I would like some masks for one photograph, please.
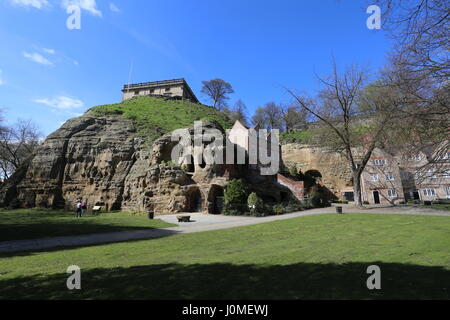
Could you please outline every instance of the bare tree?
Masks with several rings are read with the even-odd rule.
[[[281,107],[274,102],[270,102],[265,105],[264,109],[267,121],[266,126],[267,124],[267,129],[271,130],[274,129],[278,129],[283,130],[282,111]]]
[[[353,180],[355,201],[357,205],[362,206],[361,187],[361,176],[375,148],[383,148],[384,144],[389,137],[389,128],[394,127],[398,119],[398,111],[401,107],[396,95],[387,88],[380,86],[375,89],[367,89],[365,72],[355,67],[351,67],[343,73],[339,74],[335,63],[333,61],[333,73],[327,78],[319,78],[323,87],[316,98],[306,98],[298,96],[291,90],[286,89],[296,100],[302,108],[308,112],[318,122],[313,132],[320,135],[317,143],[333,152],[340,152],[345,156],[352,172]]]
[[[0,131],[0,165],[1,175],[3,179],[8,179],[24,162],[34,151],[35,148],[37,147],[42,136],[37,127],[31,120],[18,120],[15,125],[8,127],[3,127]]]
[[[238,100],[237,100],[233,107],[230,109],[226,107],[223,110],[229,117],[231,119],[234,121],[240,121],[243,125],[247,126],[248,124],[247,115],[247,109],[245,103],[240,99]]]
[[[234,93],[232,86],[227,82],[221,79],[216,78],[209,81],[202,81],[203,86],[201,92],[209,97],[213,103],[214,108],[220,111],[226,104],[226,100],[229,99],[228,95]]]
[[[297,102],[281,107],[282,119],[283,119],[285,131],[287,132],[304,127],[308,123],[307,115],[308,117],[308,112],[302,108]]]
[[[429,161],[424,169],[429,170],[432,165],[435,171],[446,170],[442,160],[450,149],[449,139],[448,139],[450,123],[450,84],[448,80],[450,75],[450,2],[443,0],[412,0],[408,1],[390,0],[378,0],[378,4],[385,10],[383,16],[384,27],[399,44],[390,56],[390,65],[384,73],[385,82],[396,89],[402,94],[405,105],[404,112],[408,120],[404,125],[404,129],[409,128],[408,135],[402,147],[407,154],[426,153]]]
[[[263,107],[257,107],[253,116],[252,117],[252,123],[254,127],[266,128],[267,124],[267,120],[265,115],[265,111]]]

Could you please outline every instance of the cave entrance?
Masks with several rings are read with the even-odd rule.
[[[201,212],[203,207],[202,204],[202,196],[200,190],[196,187],[189,190],[186,196],[186,209],[185,207],[186,212]]]
[[[322,174],[317,170],[309,170],[305,172],[304,177],[305,187],[308,188],[312,187],[317,184],[321,184],[322,178]]]
[[[222,186],[217,185],[213,185],[210,190],[208,200],[210,202],[209,213],[212,214],[221,214],[223,210],[224,196],[224,190]]]

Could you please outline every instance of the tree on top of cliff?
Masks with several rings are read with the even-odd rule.
[[[202,81],[203,86],[201,92],[209,97],[213,103],[214,108],[220,111],[226,105],[226,101],[229,99],[228,95],[234,93],[232,86],[227,82],[221,79],[217,78],[209,81]]]

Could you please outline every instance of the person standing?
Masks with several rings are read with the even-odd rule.
[[[76,218],[81,218],[82,214],[82,205],[81,201],[78,201],[76,205]]]
[[[87,208],[87,202],[85,201],[84,200],[81,204],[81,213],[84,214],[86,212]]]

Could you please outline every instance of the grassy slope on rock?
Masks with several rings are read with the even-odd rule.
[[[127,118],[132,120],[136,123],[139,135],[145,137],[150,140],[154,140],[159,137],[176,129],[193,126],[194,121],[203,120],[217,121],[224,129],[230,128],[232,124],[231,120],[224,114],[210,107],[185,101],[172,101],[159,98],[149,97],[139,97],[116,104],[96,106],[91,109],[96,116],[117,116],[122,115]]]

